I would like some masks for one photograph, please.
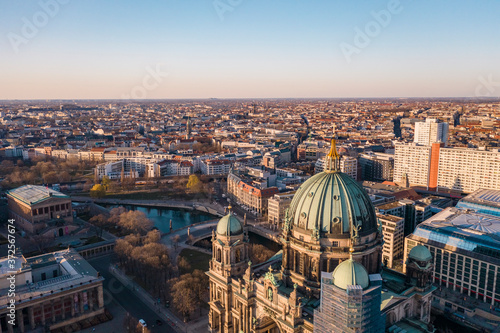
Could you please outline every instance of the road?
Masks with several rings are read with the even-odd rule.
[[[227,181],[223,181],[214,183],[214,188],[216,196],[218,202],[225,207],[229,204],[227,197],[225,198],[222,197],[223,194],[227,195]],[[247,221],[250,222],[250,221],[255,222],[258,220],[255,214],[245,210],[239,206],[236,202],[231,201],[232,210],[237,216],[239,220],[243,223],[244,215],[247,214]]]
[[[167,332],[177,332],[171,327],[167,325],[166,318],[161,318],[156,312],[152,310],[137,296],[132,292],[111,274],[108,269],[112,260],[108,256],[98,258],[89,260],[89,263],[105,278],[104,283],[104,298],[105,306],[110,303],[113,297],[126,311],[138,319],[144,319],[148,325],[149,329],[154,333]],[[157,319],[161,319],[164,324],[159,328],[155,323]]]

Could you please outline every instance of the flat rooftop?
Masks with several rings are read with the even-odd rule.
[[[447,208],[418,225],[413,234],[419,237],[468,251],[476,252],[494,257],[500,259],[500,217],[478,213],[453,207],[454,208]]]
[[[25,259],[24,257],[16,258],[16,266],[13,270],[20,274],[31,269],[33,273],[38,269],[48,265],[59,265],[63,274],[57,277],[31,283],[24,283],[18,284],[16,281],[16,301],[20,302],[43,297],[55,293],[64,291],[78,286],[104,280],[94,268],[73,249],[68,249]],[[0,288],[0,310],[8,304],[7,291]],[[8,258],[5,257],[0,259],[0,273],[4,274],[4,264]]]
[[[385,215],[378,213],[376,214],[377,218],[383,219],[392,222],[397,222],[402,220],[404,218],[392,215]]]
[[[381,205],[377,205],[376,208],[376,209],[385,210],[393,209],[399,207],[403,206],[404,205],[398,202],[392,202],[390,203],[385,203]]]
[[[463,198],[460,200],[462,201],[480,204],[497,208],[500,208],[500,190],[479,189]]]
[[[62,193],[43,186],[29,185],[25,185],[18,188],[11,190],[7,192],[7,196],[10,196],[25,203],[29,205],[33,205],[44,201],[48,199],[53,197],[62,198],[70,198]]]

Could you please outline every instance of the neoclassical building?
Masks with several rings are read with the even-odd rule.
[[[84,320],[93,318],[104,314],[105,310],[104,306],[103,277],[73,249],[69,249],[27,258],[21,256],[0,258],[0,333],[5,332],[11,333],[18,332],[35,332],[60,329]],[[15,308],[11,303],[15,300]]]
[[[333,139],[326,170],[308,179],[297,191],[285,215],[281,237],[282,260],[280,269],[270,265],[265,275],[255,274],[248,253],[248,236],[242,224],[230,212],[220,220],[212,236],[213,256],[207,273],[210,279],[209,326],[211,332],[238,333],[269,333],[328,332],[318,327],[318,320],[331,310],[330,300],[338,297],[323,298],[327,290],[332,295],[345,295],[346,301],[353,297],[361,303],[361,308],[372,314],[355,327],[349,316],[339,316],[344,321],[337,326],[347,328],[346,332],[374,332],[383,331],[382,298],[382,264],[381,259],[383,239],[371,200],[362,187],[347,175],[339,171],[339,157]],[[413,296],[409,295],[389,304],[392,312],[402,304],[402,300],[412,302]],[[338,302],[336,312],[345,312],[349,306],[349,302]],[[378,329],[368,330],[369,325]],[[413,276],[421,276],[415,270]],[[331,284],[330,288],[323,283]]]

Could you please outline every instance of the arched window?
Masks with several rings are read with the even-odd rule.
[[[217,249],[217,256],[216,260],[219,262],[221,262],[221,249],[219,249],[221,248]]]
[[[235,255],[235,259],[236,263],[239,263],[241,260],[241,250],[239,249],[237,249]]]

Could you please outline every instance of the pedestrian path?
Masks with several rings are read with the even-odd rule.
[[[185,323],[177,318],[170,310],[161,304],[160,304],[145,290],[131,279],[119,269],[115,266],[110,266],[110,273],[124,285],[137,295],[150,309],[160,315],[161,318],[166,321],[175,330],[180,333],[197,333],[206,329],[201,329],[208,327],[208,316],[205,316],[195,321],[189,323]]]

